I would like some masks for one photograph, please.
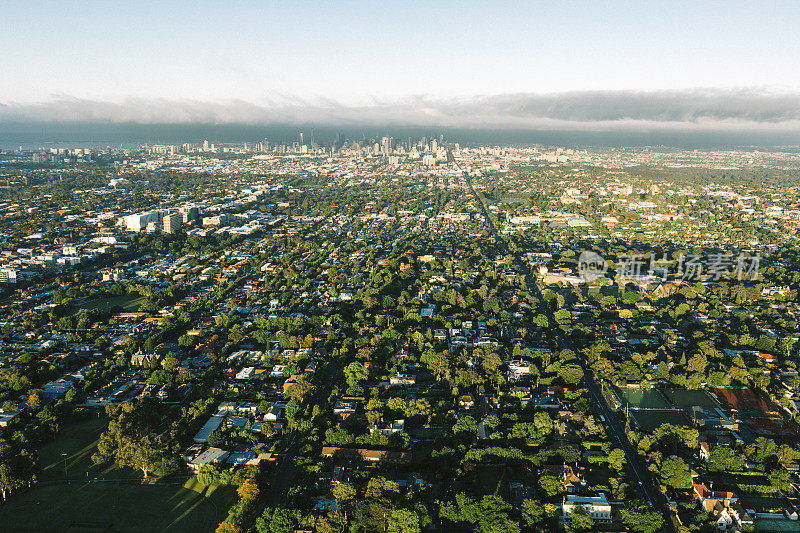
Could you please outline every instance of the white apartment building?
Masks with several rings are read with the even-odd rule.
[[[153,210],[151,211],[143,212],[130,215],[124,217],[124,223],[127,229],[129,230],[138,232],[146,229],[148,225],[154,222],[156,223],[160,223],[165,213],[163,210]]]
[[[162,223],[163,227],[163,231],[166,233],[174,233],[178,231],[181,227],[183,222],[183,217],[181,213],[174,213],[164,216]]]
[[[611,522],[611,506],[604,494],[601,492],[598,496],[590,497],[572,495],[568,495],[563,499],[562,506],[562,516],[565,521],[570,519],[571,514],[579,508],[583,508],[589,515],[591,519],[597,522]]]
[[[7,284],[15,284],[17,281],[17,270],[12,268],[4,268],[0,270],[0,283]]]
[[[542,220],[540,216],[536,215],[528,215],[524,216],[515,216],[510,218],[509,221],[512,224],[516,225],[539,224]]]

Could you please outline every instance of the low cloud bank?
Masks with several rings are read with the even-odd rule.
[[[674,91],[588,91],[546,94],[511,94],[447,100],[421,96],[392,101],[377,101],[371,105],[349,106],[327,99],[256,103],[239,100],[212,102],[191,100],[131,99],[115,102],[60,96],[41,103],[0,103],[0,122],[68,122],[158,124],[247,124],[251,125],[315,123],[319,124],[425,126],[460,128],[532,129],[611,131],[669,129],[769,131],[800,131],[800,93],[783,92],[755,89],[697,89]]]

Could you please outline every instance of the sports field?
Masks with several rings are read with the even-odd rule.
[[[700,406],[708,408],[717,408],[721,407],[717,401],[706,391],[697,389],[667,388],[660,390],[676,409],[685,409],[694,406]]]
[[[635,388],[626,388],[614,387],[614,392],[623,407],[650,409],[669,409],[671,406],[659,391],[655,389],[644,390]]]
[[[52,482],[39,484],[28,491],[12,496],[6,505],[0,507],[0,528],[4,533],[75,532],[99,532],[132,533],[145,531],[152,532],[212,532],[218,523],[225,519],[229,507],[235,500],[235,492],[233,487],[202,487],[192,479],[188,483],[146,485],[108,482]]]
[[[664,424],[671,424],[681,426],[688,426],[690,422],[688,418],[682,412],[676,411],[637,410],[631,409],[630,414],[637,426],[643,430],[649,432]]]
[[[107,297],[95,297],[81,302],[75,305],[76,308],[87,309],[98,309],[102,311],[108,312],[115,308],[119,308],[126,312],[136,311],[145,299],[137,294],[128,294],[124,295]]]
[[[89,418],[80,421],[66,422],[54,441],[43,446],[39,450],[39,454],[42,471],[39,477],[39,481],[51,481],[69,479],[89,480],[96,479],[136,479],[141,477],[141,472],[130,468],[119,469],[112,465],[95,465],[91,460],[91,456],[96,450],[97,442],[102,432],[106,429],[108,422],[105,416],[98,417],[94,415]]]
[[[42,471],[39,477],[40,483],[27,490],[13,494],[5,505],[0,506],[0,530],[4,533],[21,533],[62,531],[75,533],[106,532],[174,531],[211,532],[227,515],[227,511],[236,499],[235,489],[231,487],[206,487],[198,484],[195,478],[144,485],[140,484],[141,472],[130,468],[121,469],[111,465],[94,465],[90,457],[95,451],[98,438],[107,426],[107,418],[94,414],[82,420],[67,422],[54,441],[39,448]]]

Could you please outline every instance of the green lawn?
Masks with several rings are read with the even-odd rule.
[[[445,429],[442,427],[417,427],[413,428],[409,428],[408,432],[412,438],[423,440],[432,440],[441,435],[445,433]]]
[[[717,408],[721,406],[707,391],[696,389],[670,388],[660,389],[673,405],[676,409],[682,409],[689,408],[696,405],[711,408]]]
[[[121,307],[125,312],[137,311],[145,298],[134,294],[123,295],[104,298],[92,298],[86,301],[79,303],[74,307],[84,309],[98,309],[102,311],[109,311],[115,307]]]
[[[508,475],[506,466],[488,466],[480,465],[472,472],[466,478],[473,482],[477,490],[486,494],[496,494],[508,498]]]
[[[759,507],[772,512],[780,512],[784,507],[785,503],[782,498],[773,496],[759,496],[744,494],[745,495],[740,495],[739,502],[744,508],[755,508]]]
[[[596,464],[587,470],[586,477],[587,484],[590,486],[604,485],[609,487],[609,479],[616,476],[606,464]]]
[[[671,408],[671,406],[660,392],[655,389],[650,389],[644,390],[636,388],[628,388],[614,387],[614,392],[623,407],[628,405],[632,408],[665,409]]]
[[[770,480],[767,475],[759,473],[753,473],[745,472],[741,473],[731,472],[715,472],[710,476],[713,476],[713,480],[724,486],[737,485],[741,484],[748,485],[770,485]]]
[[[40,481],[65,480],[65,465],[67,479],[128,479],[141,477],[141,472],[129,468],[121,469],[107,465],[96,465],[92,463],[91,456],[96,450],[96,444],[102,432],[106,429],[108,422],[104,416],[99,417],[95,415],[88,419],[76,422],[66,422],[54,441],[39,448],[40,463],[42,467],[42,471],[39,477]]]
[[[202,487],[192,479],[185,484],[164,484],[146,485],[106,482],[73,482],[69,484],[62,482],[40,484],[28,491],[14,495],[5,506],[0,507],[0,529],[6,533],[24,533],[61,531],[78,532],[177,532],[190,531],[195,533],[212,532],[218,523],[225,519],[228,509],[236,499],[235,489],[231,487]]]
[[[91,460],[99,436],[107,428],[107,418],[94,415],[87,419],[66,423],[54,442],[46,444],[39,449],[41,466],[40,483],[27,491],[13,494],[6,505],[0,507],[0,529],[3,533],[64,531],[69,532],[85,532],[191,531],[197,533],[214,530],[217,524],[227,516],[227,511],[236,499],[235,487],[205,487],[198,484],[194,477],[181,486],[181,481],[143,485],[136,483],[142,472],[128,468],[121,469],[110,465],[94,465]],[[71,482],[65,482],[65,463],[67,479]],[[119,482],[101,480],[124,480]]]
[[[637,426],[641,429],[649,432],[664,424],[670,424],[682,426],[686,426],[690,425],[690,421],[683,412],[675,411],[660,411],[638,410],[631,410],[630,413]]]
[[[754,524],[756,532],[768,532],[772,533],[785,531],[788,532],[796,532],[800,531],[800,525],[797,521],[774,519],[757,519]]]

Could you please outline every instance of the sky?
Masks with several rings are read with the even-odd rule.
[[[0,120],[62,120],[157,122],[385,121],[470,126],[559,127],[693,124],[697,126],[797,127],[800,117],[800,38],[795,25],[800,18],[800,1],[751,2],[588,2],[405,2],[351,1],[327,2],[87,1],[75,3],[2,0],[0,10]],[[665,106],[660,114],[648,102]]]

